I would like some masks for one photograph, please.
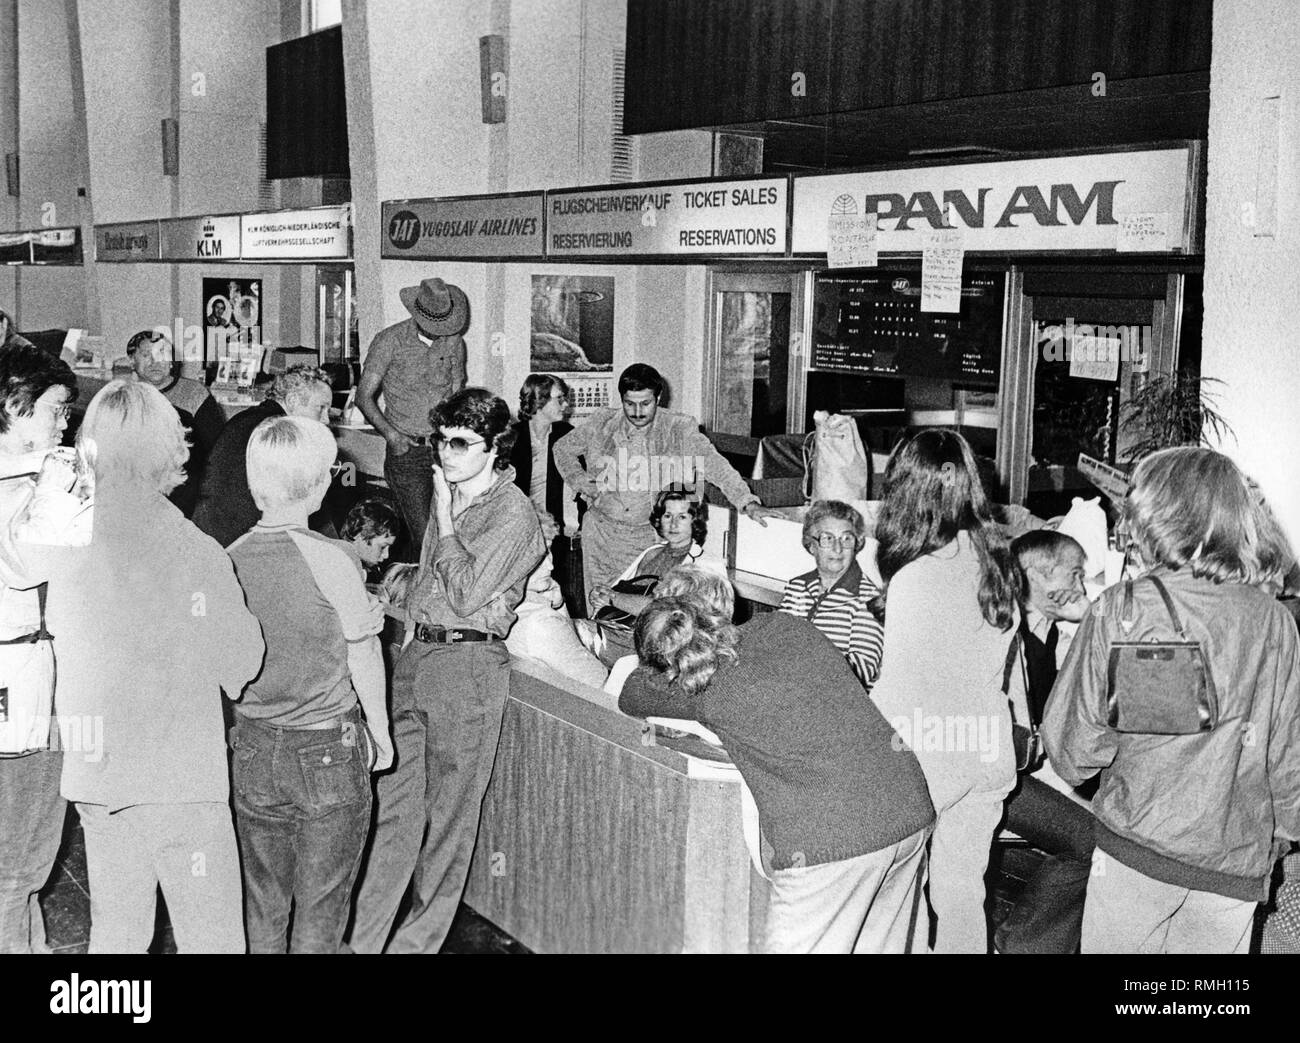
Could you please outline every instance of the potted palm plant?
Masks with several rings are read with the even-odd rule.
[[[1217,445],[1225,435],[1234,435],[1231,428],[1218,409],[1217,391],[1222,382],[1216,378],[1199,377],[1185,371],[1151,378],[1129,398],[1121,410],[1120,427],[1121,439],[1120,460],[1130,467],[1149,454],[1163,448],[1188,445]]]

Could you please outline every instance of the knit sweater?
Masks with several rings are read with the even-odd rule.
[[[772,864],[776,870],[845,860],[884,849],[931,825],[935,818],[921,769],[871,701],[863,698],[860,683],[837,648],[806,620],[783,613],[769,613],[740,627],[739,658],[734,664],[723,660],[706,689],[691,696],[659,672],[642,665],[629,677],[620,696],[619,709],[636,716],[664,716],[697,720],[718,734],[754,796],[764,836],[774,849]]]

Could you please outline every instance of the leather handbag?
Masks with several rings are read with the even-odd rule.
[[[615,593],[643,596],[651,596],[661,577],[651,573],[616,582],[611,589]],[[610,603],[600,608],[592,618],[604,624],[611,624],[629,629],[635,624],[637,616],[618,608]]]
[[[1118,732],[1154,735],[1189,735],[1212,731],[1218,719],[1218,694],[1200,643],[1189,639],[1166,588],[1157,576],[1149,575],[1163,602],[1177,640],[1115,641],[1109,651],[1107,709],[1109,726]],[[1126,634],[1134,626],[1133,580],[1125,581],[1121,625]]]

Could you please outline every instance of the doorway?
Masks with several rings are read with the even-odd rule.
[[[1078,467],[1080,453],[1110,465],[1123,464],[1134,434],[1123,423],[1129,401],[1152,379],[1172,375],[1176,370],[1185,311],[1199,309],[1199,276],[1191,277],[1195,300],[1187,302],[1188,276],[1180,272],[1051,269],[1011,273],[1014,294],[1001,396],[1003,437],[999,445],[999,467],[1012,503],[1021,503],[1039,517],[1050,518],[1066,512],[1075,496],[1096,497],[1097,490]]]
[[[753,461],[762,438],[800,430],[803,392],[801,365],[791,364],[798,359],[803,333],[805,272],[711,272],[708,341],[704,379],[703,420],[715,445],[728,457]]]

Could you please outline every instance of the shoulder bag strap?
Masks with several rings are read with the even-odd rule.
[[[1181,641],[1187,641],[1188,639],[1171,598],[1161,580],[1156,575],[1150,575],[1149,577],[1160,595],[1170,616],[1174,629]]]
[[[1123,629],[1126,634],[1130,631],[1134,623],[1132,590],[1133,584],[1131,579],[1125,579],[1123,586],[1123,595],[1122,612],[1120,622]]]
[[[1009,695],[1009,687],[1012,671],[1019,653],[1022,637],[1018,626],[1009,645],[1008,651],[1004,665],[1002,685],[1002,691],[1003,695]],[[1026,683],[1026,697],[1028,697],[1028,688]]]

